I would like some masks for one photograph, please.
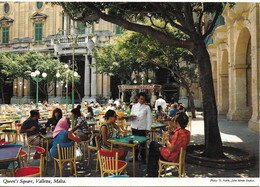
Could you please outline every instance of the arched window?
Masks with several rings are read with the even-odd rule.
[[[36,5],[37,3],[37,8],[40,9],[42,8],[43,4],[43,2],[37,2]]]
[[[9,4],[7,3],[5,3],[4,6],[4,12],[7,13],[9,12],[10,8]]]

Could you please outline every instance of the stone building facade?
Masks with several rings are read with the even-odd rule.
[[[259,3],[236,3],[234,7],[230,9],[228,4],[226,7],[222,15],[226,24],[216,28],[212,37],[213,43],[207,47],[211,58],[214,86],[219,114],[227,115],[228,119],[233,120],[249,120],[248,125],[251,130],[259,131],[260,117],[260,21],[259,23],[260,17]]]
[[[105,45],[112,41],[112,37],[121,34],[121,28],[113,24],[101,20],[99,23],[89,27],[73,21],[67,16],[64,13],[61,7],[57,5],[52,6],[50,3],[40,2],[31,2],[27,1],[23,2],[18,1],[18,2],[13,1],[11,2],[0,2],[0,51],[8,53],[24,53],[31,50],[35,50],[44,53],[54,54],[60,61],[68,64],[72,64],[72,55],[75,59],[76,69],[79,73],[81,77],[81,81],[78,88],[81,98],[79,99],[90,101],[95,100],[97,96],[104,97],[110,97],[110,78],[104,74],[95,74],[95,68],[88,66],[88,64],[92,64],[96,61],[92,57],[91,48],[95,45]],[[28,103],[36,98],[32,93],[32,88],[33,86],[32,81],[28,76],[28,79],[24,79],[20,78],[15,80],[13,84],[13,96],[10,103]],[[60,101],[60,98],[65,89],[63,84],[63,90],[61,87],[57,87],[49,95],[49,101]],[[80,30],[77,34],[77,39],[68,39],[68,37],[72,37],[74,27]],[[72,47],[73,40],[76,40],[77,46]]]

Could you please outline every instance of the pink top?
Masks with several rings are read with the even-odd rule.
[[[57,124],[53,133],[53,138],[54,138],[58,135],[60,131],[67,130],[69,129],[69,125],[66,118],[64,117],[60,119]]]

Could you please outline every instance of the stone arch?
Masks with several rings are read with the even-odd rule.
[[[235,91],[234,95],[235,99],[235,110],[238,111],[237,115],[239,115],[238,119],[241,120],[246,120],[250,119],[252,111],[252,101],[251,80],[251,35],[249,29],[245,27],[240,32],[237,39],[235,50],[235,62],[233,67],[234,69]]]

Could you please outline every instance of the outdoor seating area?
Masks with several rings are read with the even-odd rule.
[[[1,171],[0,176],[4,177],[21,176],[30,176],[51,177],[55,176],[66,177],[70,176],[79,177],[84,177],[87,172],[89,176],[96,176],[103,177],[123,174],[132,177],[141,177],[135,172],[141,168],[146,168],[148,160],[148,146],[151,141],[157,141],[163,144],[162,130],[168,127],[170,121],[157,120],[156,116],[153,118],[152,129],[147,137],[132,135],[130,126],[132,122],[128,120],[134,116],[127,114],[126,109],[115,110],[118,117],[116,124],[122,129],[127,132],[127,136],[114,137],[108,140],[111,144],[111,152],[99,149],[99,142],[97,139],[100,133],[100,127],[105,120],[104,115],[106,111],[105,107],[102,109],[94,110],[95,114],[92,118],[86,117],[90,126],[93,128],[87,140],[76,143],[71,147],[60,147],[58,144],[58,158],[51,157],[49,143],[53,141],[53,133],[54,129],[46,126],[48,119],[52,117],[52,111],[56,108],[61,108],[63,116],[70,117],[71,105],[69,105],[67,111],[64,105],[54,105],[39,105],[38,108],[40,115],[39,123],[41,127],[45,129],[45,133],[40,133],[41,139],[41,146],[44,150],[35,145],[30,144],[26,133],[19,133],[23,123],[30,115],[30,111],[34,109],[36,105],[1,105],[0,115],[1,115],[0,131],[1,145],[0,163]],[[136,161],[135,152],[141,149],[141,144],[145,144],[146,162],[142,163]],[[121,152],[113,152],[113,147],[122,147],[127,153],[125,160],[120,160]],[[87,117],[87,106],[82,104],[81,112]],[[4,149],[14,149],[11,155],[6,153]],[[85,171],[81,170],[85,167]]]

